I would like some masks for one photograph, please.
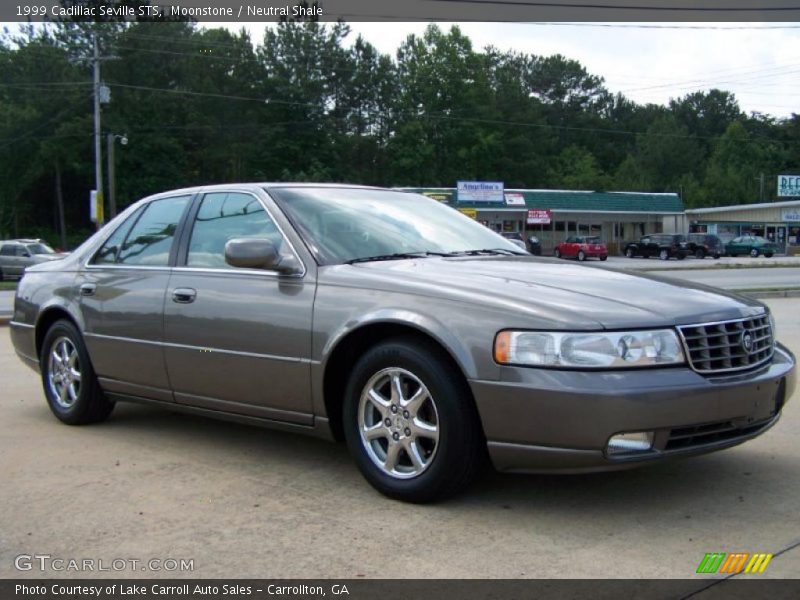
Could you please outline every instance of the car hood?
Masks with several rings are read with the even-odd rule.
[[[541,324],[564,329],[609,329],[635,327],[656,327],[733,319],[761,313],[765,308],[757,301],[703,285],[612,269],[573,264],[550,259],[505,256],[496,257],[434,258],[372,262],[323,268],[320,273],[320,284],[329,283],[428,296],[500,309],[535,328]]]

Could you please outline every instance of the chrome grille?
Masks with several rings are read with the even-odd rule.
[[[749,369],[764,363],[773,356],[773,337],[769,317],[766,313],[762,315],[743,319],[721,322],[682,326],[678,327],[681,334],[690,364],[698,373],[714,373]]]

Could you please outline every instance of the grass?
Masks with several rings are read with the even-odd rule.
[[[17,285],[17,281],[0,281],[0,290],[16,290]]]

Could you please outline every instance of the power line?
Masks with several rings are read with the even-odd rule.
[[[417,118],[490,124],[519,127],[598,133],[679,139],[709,140],[714,141],[719,140],[721,136],[708,136],[656,133],[605,128],[556,125],[545,123],[535,123],[473,117],[457,117],[429,112],[419,115],[415,112],[409,111],[399,111],[395,112],[387,111],[362,110],[360,114],[375,115],[382,117],[395,117],[405,114]],[[253,101],[265,104],[284,104],[322,108],[319,104],[298,102],[282,101],[260,98],[212,93],[196,92],[188,90],[174,90],[163,88],[109,83],[110,86],[154,92],[158,92],[244,101]],[[800,144],[800,140],[796,141],[765,138],[748,138],[745,143],[756,143],[761,142],[781,144]],[[337,118],[328,116],[327,118]]]
[[[734,6],[720,7],[674,6],[630,5],[597,4],[583,3],[545,2],[525,0],[429,0],[435,2],[453,4],[476,4],[480,5],[557,8],[573,8],[607,10],[629,10],[663,12],[723,12],[727,13],[734,12],[793,12],[800,11],[800,6],[784,7],[780,6],[762,7],[742,7]]]

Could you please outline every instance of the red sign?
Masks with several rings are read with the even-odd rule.
[[[528,209],[527,222],[529,224],[551,224],[552,214],[550,210],[538,209]]]

